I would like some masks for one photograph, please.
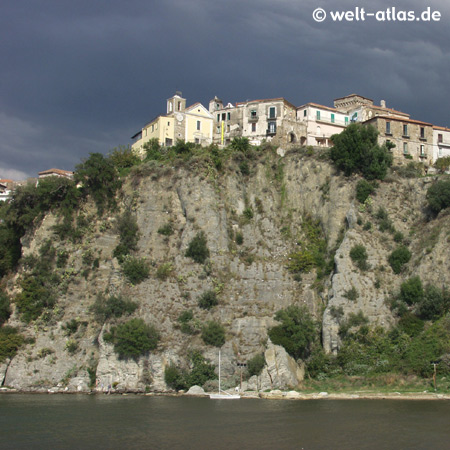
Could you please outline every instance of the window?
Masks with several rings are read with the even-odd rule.
[[[320,111],[316,111],[316,120],[320,120],[321,119],[321,115]]]
[[[197,121],[197,131],[200,131],[201,129],[201,121]]]
[[[199,144],[200,142],[201,141],[197,138],[195,138],[195,144]]]
[[[420,127],[420,137],[421,139],[425,139],[425,129],[424,127]]]
[[[307,112],[306,108],[303,112],[303,116],[306,117],[307,116]]]
[[[276,116],[276,107],[270,107],[269,110],[269,118],[275,118]]]
[[[348,117],[345,117],[345,125],[348,125],[349,119]]]
[[[390,122],[386,122],[386,134],[391,134],[391,124]]]
[[[424,144],[421,144],[420,147],[420,156],[425,156],[425,148]]]
[[[250,117],[252,118],[256,118],[257,116],[257,111],[255,110],[251,110],[250,113]]]
[[[268,125],[268,133],[271,134],[275,134],[276,132],[276,122],[269,122]]]
[[[221,121],[220,120],[220,114],[217,114],[217,122]]]
[[[408,126],[407,124],[403,124],[403,136],[408,136]]]
[[[169,104],[169,112],[172,112],[173,108],[173,106],[171,102]]]
[[[403,144],[403,152],[404,154],[408,154],[408,144],[409,143],[405,142]]]
[[[251,130],[252,132],[256,132],[256,123],[252,123],[251,126]]]
[[[216,104],[216,108],[217,110],[220,109],[220,106],[217,102]]]
[[[178,101],[177,106],[177,110],[180,111],[181,111],[181,103],[182,102]]]
[[[438,143],[443,143],[443,134],[438,134]]]
[[[220,126],[217,126],[216,129],[216,133],[220,133]]]
[[[152,124],[152,126],[151,131],[154,132],[154,124]]]
[[[335,114],[333,113],[331,113],[331,123],[335,123]]]
[[[167,124],[167,126],[170,126],[170,121],[168,121]]]
[[[231,118],[231,114],[229,111],[227,114],[227,120],[230,120]]]
[[[226,117],[226,113],[223,113],[222,116],[222,120],[225,121]]]

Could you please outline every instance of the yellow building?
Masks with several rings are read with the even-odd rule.
[[[179,140],[197,143],[201,145],[208,145],[212,143],[213,125],[213,117],[205,107],[200,103],[196,103],[186,108],[186,99],[182,98],[181,92],[177,92],[175,95],[167,100],[167,113],[157,117],[143,127],[139,132],[132,136],[133,142],[132,147],[137,153],[142,154],[144,144],[153,138],[158,139],[159,145],[169,147],[175,144]]]

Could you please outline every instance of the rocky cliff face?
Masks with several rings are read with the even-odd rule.
[[[46,240],[51,239],[57,251],[68,251],[69,257],[64,274],[65,289],[61,290],[55,310],[50,318],[28,325],[22,324],[16,311],[10,320],[11,325],[20,327],[26,336],[36,341],[22,348],[18,355],[1,367],[0,377],[5,385],[23,389],[64,389],[85,391],[95,378],[98,390],[112,385],[122,389],[165,391],[164,368],[171,363],[186,365],[189,349],[200,348],[205,357],[217,364],[218,354],[216,347],[206,346],[198,334],[183,334],[176,318],[187,309],[193,310],[196,324],[201,324],[213,319],[222,323],[226,330],[226,342],[222,349],[222,372],[231,384],[238,381],[237,361],[244,361],[266,349],[267,330],[276,323],[273,318],[276,311],[291,304],[305,304],[319,321],[323,319],[323,344],[326,352],[336,352],[340,345],[338,329],[349,314],[361,311],[370,321],[387,327],[394,322],[386,301],[405,277],[418,273],[423,280],[443,284],[448,276],[449,259],[448,244],[449,216],[442,216],[427,223],[424,209],[427,179],[393,179],[380,184],[371,204],[361,206],[354,198],[357,179],[340,177],[328,162],[296,153],[281,157],[275,155],[255,160],[250,175],[244,176],[232,165],[221,175],[196,161],[182,167],[150,170],[148,174],[130,178],[124,188],[120,209],[131,208],[137,219],[140,235],[136,256],[145,257],[151,264],[151,276],[135,287],[126,281],[112,252],[118,243],[116,219],[120,211],[97,220],[93,205],[85,204],[83,213],[89,220],[80,244],[55,239],[52,227],[59,220],[55,214],[48,215],[34,232],[23,239],[23,255],[36,254]],[[134,314],[157,327],[162,337],[156,350],[138,360],[120,360],[103,337],[111,324],[97,324],[90,309],[98,294],[121,294],[137,302],[139,306]],[[336,247],[334,272],[318,283],[315,270],[301,275],[301,281],[286,269],[290,253],[298,251],[305,237],[301,227],[306,217],[319,221],[330,252]],[[375,213],[380,206],[385,209],[395,229],[402,232],[414,254],[403,274],[395,276],[386,258],[397,245],[391,233],[379,231]],[[207,264],[197,264],[184,255],[190,241],[200,230],[205,233],[210,254]],[[355,244],[363,244],[367,251],[369,269],[361,271],[348,255]],[[198,297],[208,289],[218,293],[219,304],[210,310],[198,308]],[[80,324],[75,334],[69,337],[62,327],[73,318]],[[98,267],[85,271],[86,253],[99,258]],[[157,277],[157,269],[163,264],[170,264],[167,278]],[[19,274],[8,283],[11,295],[18,292]],[[173,234],[165,237],[157,231],[168,223],[172,224]],[[357,295],[347,295],[352,287]]]

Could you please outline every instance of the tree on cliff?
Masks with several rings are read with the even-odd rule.
[[[99,213],[102,213],[105,207],[111,207],[115,205],[114,197],[117,191],[121,186],[118,172],[113,162],[110,158],[105,158],[101,153],[91,153],[88,159],[76,166],[76,171],[74,175],[75,182],[80,183],[83,194],[91,195],[96,204]]]
[[[301,306],[291,305],[286,308],[278,311],[275,315],[275,319],[281,324],[269,329],[268,334],[271,340],[274,344],[283,346],[288,353],[296,359],[305,359],[309,356],[313,343],[318,339],[318,327],[316,322],[311,315],[306,306]]]
[[[393,157],[389,150],[394,147],[394,144],[388,143],[380,146],[377,142],[378,131],[371,125],[367,126],[357,123],[348,126],[342,133],[333,135],[331,138],[334,144],[331,150],[331,158],[335,163],[337,167],[343,171],[346,176],[359,172],[368,180],[379,179],[383,180],[387,173],[388,168],[392,165]]]

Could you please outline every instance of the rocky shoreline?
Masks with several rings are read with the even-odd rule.
[[[391,392],[387,393],[373,392],[336,393],[321,392],[305,393],[294,391],[289,391],[273,390],[268,392],[248,391],[240,393],[242,399],[294,400],[381,400],[450,400],[450,394],[445,394],[428,392],[416,393],[409,393]],[[39,388],[39,389],[22,390],[2,387],[0,390],[0,394],[68,394],[72,395],[76,394],[89,395],[133,395],[156,396],[185,397],[206,397],[210,394],[205,392],[200,388],[194,391],[182,392],[151,392],[147,393],[140,391],[128,391],[111,389],[110,391],[90,390],[92,391],[75,391],[56,388],[52,389]]]

